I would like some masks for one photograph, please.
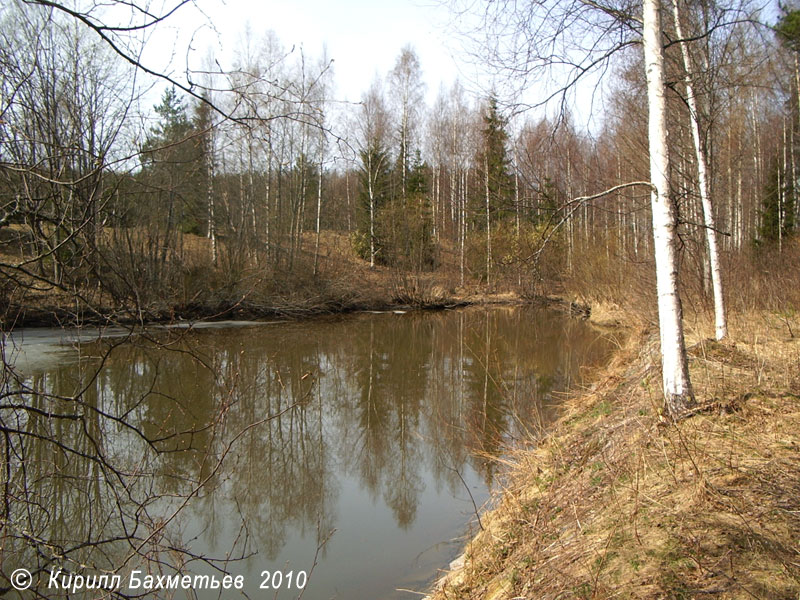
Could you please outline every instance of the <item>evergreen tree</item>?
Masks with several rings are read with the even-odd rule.
[[[784,122],[784,146],[779,147],[777,156],[770,171],[762,202],[761,221],[758,233],[758,243],[777,244],[792,234],[795,227],[795,212],[797,204],[796,193],[796,176],[794,160],[786,160],[785,147],[798,138],[798,112],[800,112],[800,89],[791,85],[792,92],[787,109],[788,114]],[[775,28],[780,43],[793,52],[797,62],[800,52],[800,10],[790,10],[781,5],[782,15]],[[790,153],[792,157],[799,150],[795,145]]]
[[[161,103],[154,107],[156,114],[160,117],[160,121],[152,130],[152,134],[145,146],[145,150],[158,147],[158,142],[178,141],[186,137],[192,128],[191,122],[188,118],[185,104],[174,88],[167,88],[162,97]]]
[[[781,168],[780,159],[776,159],[770,172],[769,182],[765,190],[762,203],[761,218],[757,243],[770,245],[777,244],[791,235],[794,229],[795,200],[795,188],[793,184],[793,178],[788,176],[787,170]]]
[[[511,162],[507,150],[508,143],[507,120],[499,113],[498,102],[496,96],[490,96],[487,105],[486,111],[483,116],[482,141],[477,160],[477,168],[482,180],[487,179],[490,212],[502,218],[511,208],[514,190],[514,182],[511,166]],[[481,198],[481,202],[485,202],[485,198]]]
[[[147,187],[155,194],[159,206],[154,208],[166,207],[167,213],[166,224],[168,237],[176,225],[184,232],[199,233],[203,215],[203,174],[205,170],[202,136],[198,135],[194,125],[187,115],[187,108],[182,99],[173,88],[168,88],[163,94],[161,102],[154,109],[160,120],[151,130],[142,148],[142,177]]]
[[[206,210],[205,218],[206,222],[206,237],[210,239],[211,257],[212,262],[216,267],[218,260],[217,240],[216,231],[216,208],[214,182],[216,169],[215,144],[215,127],[211,107],[208,102],[199,102],[195,110],[193,124],[198,133],[198,140],[201,156],[203,162],[202,179],[205,190]]]
[[[394,246],[394,262],[407,268],[422,270],[432,268],[435,262],[435,246],[432,233],[433,224],[430,199],[427,193],[428,187],[427,174],[429,169],[421,157],[418,149],[409,167],[406,182],[407,199],[396,203],[396,210],[393,220],[399,233]]]
[[[490,284],[493,260],[492,253],[492,229],[509,214],[512,207],[514,194],[514,181],[511,171],[511,164],[507,151],[508,135],[505,129],[507,122],[500,114],[496,97],[492,95],[488,100],[486,110],[483,116],[483,126],[481,130],[481,141],[476,158],[476,169],[480,183],[479,191],[473,198],[473,211],[476,227],[482,226],[485,233],[484,277],[486,284]]]
[[[800,10],[790,10],[785,6],[781,6],[783,14],[774,28],[782,43],[794,52],[800,52]]]
[[[413,161],[409,170],[407,183],[408,195],[413,198],[423,198],[427,190],[427,179],[426,175],[428,168],[427,164],[423,161],[419,150],[416,150]]]

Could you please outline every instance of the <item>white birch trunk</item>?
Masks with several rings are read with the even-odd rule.
[[[676,210],[669,196],[669,166],[667,138],[663,48],[661,40],[662,32],[659,0],[643,0],[643,35],[648,104],[650,169],[650,175],[653,188],[651,195],[659,322],[662,362],[662,379],[666,410],[670,418],[679,418],[693,405],[694,399],[689,376],[682,321],[682,309],[678,286],[678,264],[676,248]]]
[[[690,111],[691,129],[696,157],[698,173],[698,181],[707,240],[714,302],[716,339],[721,340],[727,336],[727,321],[724,303],[723,286],[714,212],[710,197],[710,185],[707,166],[706,156],[700,136],[698,107],[693,88],[693,71],[687,44],[681,41],[680,45],[685,71],[685,80],[687,99]],[[683,39],[678,4],[678,0],[673,0],[673,13],[677,37]]]
[[[267,169],[265,185],[265,245],[268,261],[271,251],[271,228],[270,224],[272,217],[272,213],[270,199],[272,171],[273,158],[272,154],[272,126],[268,123],[267,136]]]
[[[318,273],[318,264],[320,244],[321,228],[320,230],[321,220],[321,209],[322,187],[323,165],[323,150],[320,149],[319,169],[318,176],[317,196],[316,219],[316,233],[315,248],[313,268],[313,273],[315,277]]]
[[[735,206],[736,210],[735,228],[733,233],[734,239],[733,238],[734,247],[737,251],[741,250],[742,241],[744,233],[743,218],[742,193],[743,189],[743,169],[740,161],[738,167],[736,194]],[[741,140],[739,153],[741,154]]]
[[[368,172],[367,176],[368,184],[369,206],[370,218],[370,268],[374,268],[375,264],[375,199],[373,181],[372,159],[370,154],[368,154]]]
[[[488,158],[485,158],[484,166],[485,170],[485,175],[484,179],[485,187],[485,204],[486,226],[486,281],[487,289],[490,285],[491,253],[491,234],[490,211],[490,194],[489,183]]]
[[[218,263],[218,258],[215,219],[215,207],[213,183],[214,177],[214,157],[213,153],[214,145],[213,139],[208,139],[206,151],[207,199],[207,236],[210,241],[212,263],[216,267]],[[211,138],[211,129],[207,135]]]
[[[347,213],[346,211],[347,229],[348,233],[352,233],[351,214],[352,211],[351,206],[351,201],[349,181],[349,170],[345,168],[345,187],[346,195]]]
[[[778,250],[782,253],[783,239],[783,226],[785,218],[785,207],[787,184],[788,163],[787,156],[787,150],[788,146],[787,139],[787,121],[784,115],[783,122],[783,136],[782,171],[779,167],[778,176],[778,197],[779,201],[778,212]]]
[[[467,226],[467,211],[466,192],[468,181],[468,170],[464,170],[461,175],[461,183],[459,195],[460,199],[460,233],[459,237],[460,255],[460,285],[463,287],[465,283],[465,245]]]

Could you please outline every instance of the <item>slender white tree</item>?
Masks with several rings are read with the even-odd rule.
[[[382,198],[382,174],[388,170],[388,159],[387,144],[389,115],[385,103],[381,81],[377,77],[362,99],[360,110],[355,126],[357,137],[356,143],[362,163],[361,167],[365,188],[368,212],[369,257],[370,267],[374,267],[378,249],[376,243],[377,232],[376,227],[378,204]]]
[[[667,138],[664,62],[660,0],[643,0],[643,38],[648,107],[648,136],[650,159],[651,198],[659,323],[662,359],[662,382],[667,412],[673,418],[680,418],[695,401],[690,381],[683,329],[681,300],[678,285],[678,265],[676,243],[677,216],[675,205],[669,195],[669,162]]]
[[[678,0],[672,0],[672,5],[675,28],[681,50],[685,73],[684,81],[686,89],[687,102],[689,107],[691,129],[696,158],[698,174],[698,183],[705,224],[713,291],[715,315],[715,332],[717,341],[727,337],[727,323],[723,291],[722,272],[720,264],[715,217],[710,195],[710,184],[708,172],[706,153],[701,139],[699,123],[699,109],[694,90],[694,71],[689,53],[688,43],[684,39],[682,30]]]
[[[602,76],[611,59],[619,50],[643,41],[649,113],[650,181],[663,378],[666,412],[674,419],[687,413],[694,400],[689,374],[683,329],[681,303],[678,286],[677,211],[669,192],[664,62],[660,0],[642,0],[642,18],[637,15],[637,5],[626,2],[599,2],[583,0],[533,0],[519,3],[512,0],[495,0],[476,4],[483,9],[483,25],[476,35],[485,55],[484,64],[509,74],[507,85],[516,90],[546,81],[557,81],[555,88],[544,86],[539,88],[543,98],[536,106],[543,106],[555,99],[563,117],[568,97],[575,92],[577,83],[591,75]],[[474,2],[461,2],[462,12],[474,10]],[[451,0],[457,13],[460,0]]]
[[[396,130],[398,146],[398,160],[401,176],[401,190],[403,198],[407,195],[406,182],[412,153],[419,125],[421,109],[424,105],[423,91],[424,87],[420,62],[412,47],[407,46],[402,49],[395,66],[389,75],[392,102],[394,106],[397,121]]]

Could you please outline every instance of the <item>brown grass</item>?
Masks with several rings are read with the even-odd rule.
[[[460,286],[455,254],[443,251],[436,271],[413,273],[385,266],[372,267],[354,253],[348,233],[322,231],[315,271],[316,234],[307,231],[291,266],[272,264],[262,253],[239,254],[222,238],[218,244],[218,266],[211,265],[211,240],[192,234],[176,234],[175,250],[168,252],[158,283],[146,276],[153,267],[151,254],[146,261],[140,254],[149,248],[146,232],[141,229],[103,231],[104,243],[101,249],[112,268],[102,261],[103,284],[87,274],[67,279],[63,288],[16,271],[12,268],[30,257],[30,251],[16,238],[0,241],[0,267],[14,277],[3,277],[0,283],[0,325],[51,325],[112,319],[119,322],[214,318],[256,318],[276,315],[298,317],[367,309],[385,309],[405,307],[434,308],[481,303],[521,303],[520,295],[510,292],[490,293],[478,282],[469,280],[467,286]],[[46,262],[45,276],[52,275],[52,266]],[[36,274],[40,266],[31,263],[29,270]],[[130,253],[126,241],[131,242],[135,252]]]
[[[800,594],[800,342],[788,335],[785,323],[762,312],[736,315],[729,342],[717,343],[704,338],[708,324],[690,330],[692,375],[701,412],[673,426],[660,417],[660,377],[654,332],[639,325],[592,388],[569,399],[559,422],[534,451],[520,451],[496,508],[483,518],[485,529],[467,546],[463,568],[446,577],[432,597],[436,600],[596,598],[783,598],[797,600]],[[606,324],[628,319],[607,309],[599,311]]]

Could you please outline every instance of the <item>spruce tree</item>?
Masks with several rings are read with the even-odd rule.
[[[784,152],[785,145],[798,138],[798,127],[800,107],[800,89],[793,86],[788,108],[788,117],[784,124],[784,146],[780,147],[772,165],[762,201],[761,222],[758,233],[758,243],[777,244],[791,235],[795,229],[796,193],[796,177],[794,161],[787,161]],[[783,14],[775,27],[775,31],[781,44],[795,53],[796,69],[800,45],[800,10],[788,10],[786,6],[781,6]],[[787,134],[787,127],[792,134]]]
[[[497,214],[501,219],[511,208],[511,202],[513,197],[514,185],[510,159],[507,150],[509,136],[506,131],[507,121],[499,112],[498,102],[496,96],[489,96],[486,112],[483,116],[482,143],[478,159],[478,168],[484,178],[486,174],[482,171],[488,170],[488,184],[490,200],[490,211],[493,215]]]
[[[514,181],[511,173],[510,162],[507,152],[508,135],[505,129],[507,121],[500,115],[497,98],[493,95],[488,98],[486,110],[483,116],[482,139],[476,159],[476,168],[481,184],[480,193],[476,194],[473,201],[476,228],[483,228],[485,235],[485,245],[484,278],[487,285],[491,284],[491,273],[493,261],[492,252],[492,227],[511,212],[514,189]]]
[[[147,186],[160,196],[160,204],[167,207],[167,236],[171,235],[174,226],[179,226],[183,232],[199,233],[203,210],[202,174],[205,170],[203,143],[187,113],[187,109],[182,99],[172,87],[164,92],[161,102],[153,108],[160,119],[151,130],[142,148],[142,176]]]
[[[770,245],[777,244],[780,240],[785,239],[791,235],[794,229],[795,199],[795,190],[792,179],[787,170],[781,168],[779,157],[773,163],[762,201],[761,220],[758,232],[758,238],[757,243]]]

